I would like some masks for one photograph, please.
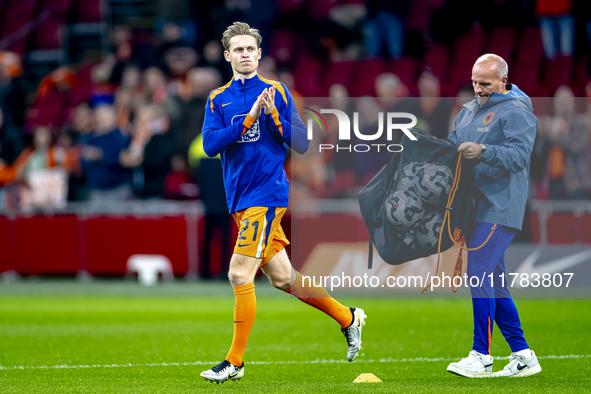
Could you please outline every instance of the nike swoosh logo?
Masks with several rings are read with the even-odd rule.
[[[518,364],[517,367],[518,370],[520,371],[526,368],[527,366],[523,364]]]
[[[222,103],[222,107],[226,106],[227,105],[234,103],[232,102],[228,103]]]
[[[228,372],[229,378],[232,378],[236,376],[241,373],[241,370],[239,371],[234,374],[230,374],[230,371],[229,374]]]
[[[243,247],[253,245],[251,244],[238,244],[238,247]]]
[[[483,366],[486,368],[490,367],[494,364],[492,362],[491,364],[485,365]]]
[[[536,273],[540,274],[547,273],[551,274],[559,272],[563,272],[567,269],[589,260],[591,257],[591,249],[586,250],[542,264],[535,264],[538,259],[543,255],[543,247],[539,247],[532,252],[521,264],[515,271],[520,274],[523,273],[531,274]]]

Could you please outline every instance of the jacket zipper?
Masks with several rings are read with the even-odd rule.
[[[466,142],[472,142],[470,141],[471,131],[471,127],[475,118],[477,115],[480,109],[479,107],[476,112],[477,113],[474,113],[473,119],[471,121],[469,128],[468,137],[468,141]]]

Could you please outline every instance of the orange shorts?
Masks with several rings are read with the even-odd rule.
[[[266,264],[282,249],[290,243],[286,237],[280,223],[282,218],[285,213],[287,208],[281,207],[274,208],[262,207],[252,207],[233,213],[232,215],[239,229],[238,238],[234,249],[234,253],[251,257],[262,259],[261,266]]]

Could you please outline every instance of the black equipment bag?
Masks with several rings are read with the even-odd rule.
[[[446,208],[448,197],[453,185],[459,154],[456,145],[448,140],[439,139],[420,129],[410,129],[411,133],[418,138],[414,142],[405,135],[402,141],[403,151],[391,154],[385,165],[372,180],[367,183],[359,193],[358,198],[362,216],[370,236],[369,251],[369,269],[372,264],[373,244],[382,259],[388,264],[396,265],[438,253],[439,232],[444,231],[441,240],[441,253],[450,248],[454,243],[450,237],[447,225],[441,226],[447,208],[449,212],[452,235],[457,242],[463,235],[467,245],[473,228],[473,219],[475,212],[475,205],[470,184],[471,166],[478,164],[476,160],[463,160],[455,195],[450,207]]]

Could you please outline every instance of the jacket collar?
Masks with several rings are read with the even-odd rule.
[[[501,94],[494,92],[489,99],[485,104],[481,106],[479,105],[476,97],[471,101],[463,105],[465,107],[474,113],[477,113],[480,109],[489,107],[495,104],[499,100],[495,100],[495,98],[501,97],[505,94],[512,89],[512,85],[507,83],[505,92]]]
[[[493,93],[489,99],[484,105],[480,106],[477,101],[476,97],[475,95],[475,99],[463,105],[465,107],[471,111],[471,112],[476,113],[481,109],[485,109],[491,107],[500,103],[504,101],[517,99],[525,104],[528,108],[532,109],[531,99],[522,91],[515,85],[507,83],[505,92],[499,93]]]
[[[242,80],[233,78],[230,86],[230,90],[235,91],[247,90],[253,88],[260,87],[264,82],[262,81],[257,73],[253,77],[246,79],[242,83]]]

